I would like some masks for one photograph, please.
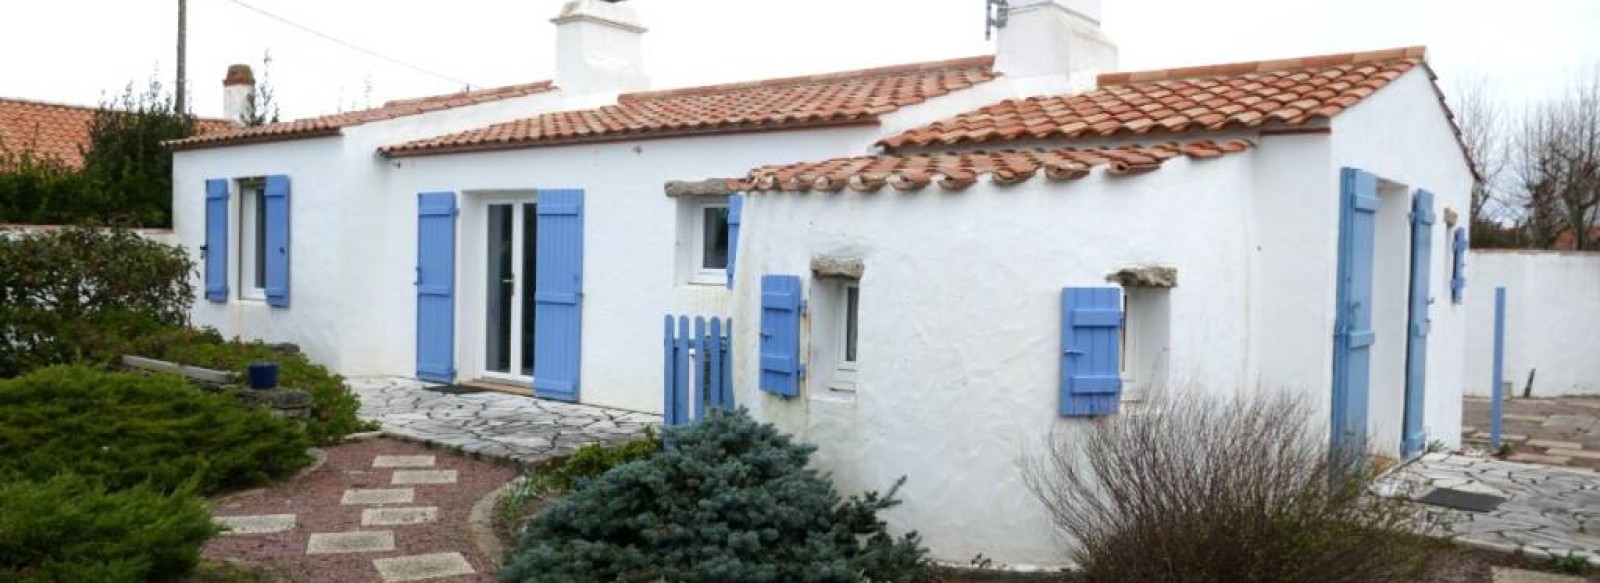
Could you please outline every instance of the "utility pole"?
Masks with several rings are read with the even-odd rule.
[[[186,14],[186,6],[187,0],[177,0],[178,8],[177,43],[175,103],[175,113],[180,114],[186,113]]]

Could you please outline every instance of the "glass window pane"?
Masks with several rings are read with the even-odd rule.
[[[513,293],[512,255],[513,217],[511,205],[490,205],[488,209],[487,232],[487,280],[485,284],[487,292],[486,304],[487,340],[485,359],[485,368],[490,371],[510,373],[511,313],[511,302]]]
[[[534,301],[536,286],[536,246],[537,220],[535,204],[523,204],[524,228],[522,244],[523,254],[521,270],[521,318],[522,322],[521,371],[523,375],[532,376],[534,359],[535,305]]]
[[[844,361],[853,363],[857,361],[857,334],[858,324],[859,290],[858,286],[847,286],[846,291],[845,340],[845,350]]]
[[[703,229],[702,238],[703,244],[701,269],[726,269],[728,254],[728,215],[729,211],[727,207],[706,207],[703,212]]]
[[[254,288],[264,288],[266,277],[265,261],[266,255],[266,200],[261,190],[257,190],[253,193],[255,211],[254,242]]]

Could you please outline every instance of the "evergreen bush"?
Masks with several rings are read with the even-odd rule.
[[[170,493],[145,485],[111,492],[92,482],[72,475],[62,475],[39,481],[0,479],[0,580],[24,583],[64,583],[68,582],[131,583],[166,580],[191,570],[199,560],[200,548],[217,530],[202,500],[183,488]]]
[[[31,145],[0,143],[0,223],[41,225],[78,223],[83,218],[82,197],[88,192],[86,179],[81,172],[52,157],[42,157],[34,154]]]
[[[698,424],[664,431],[665,450],[646,458],[618,465],[594,480],[580,481],[576,490],[549,505],[527,522],[500,578],[504,581],[741,581],[799,582],[846,581],[911,581],[926,576],[925,553],[914,533],[897,538],[890,535],[876,513],[898,504],[893,489],[883,497],[872,491],[843,500],[824,476],[806,467],[815,447],[796,443],[769,425],[756,423],[745,412],[713,410]]]
[[[205,393],[175,375],[110,372],[79,366],[60,366],[40,369],[15,379],[0,380],[0,474],[42,481],[61,473],[75,473],[115,491],[146,484],[163,492],[189,485],[201,495],[259,485],[288,475],[311,462],[305,451],[310,444],[298,424],[260,408],[239,405],[231,395]]]

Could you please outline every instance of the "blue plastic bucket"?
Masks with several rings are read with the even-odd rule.
[[[248,365],[248,380],[251,388],[260,390],[271,389],[277,386],[279,371],[279,364],[270,362],[259,362]]]

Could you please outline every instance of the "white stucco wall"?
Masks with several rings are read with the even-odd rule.
[[[1531,370],[1535,370],[1533,396],[1575,395],[1600,395],[1600,253],[1502,250],[1474,250],[1468,254],[1466,272],[1466,349],[1463,363],[1466,393],[1487,397],[1491,390],[1494,320],[1494,289],[1503,285],[1507,291],[1507,302],[1503,381],[1509,381],[1516,396],[1522,396]]]
[[[735,354],[756,355],[760,276],[789,273],[810,281],[809,260],[818,254],[861,257],[866,265],[861,288],[859,392],[846,399],[819,389],[828,371],[812,370],[803,396],[786,400],[756,390],[755,357],[739,358],[734,374],[738,400],[760,416],[820,447],[818,463],[845,492],[886,487],[902,474],[910,478],[902,493],[907,503],[889,514],[894,528],[920,531],[937,559],[964,562],[979,553],[1007,564],[1060,564],[1067,561],[1038,502],[1023,486],[1017,464],[1027,446],[1037,446],[1053,429],[1075,431],[1088,422],[1059,418],[1060,292],[1065,286],[1108,286],[1104,276],[1124,266],[1154,263],[1177,267],[1180,285],[1171,291],[1170,384],[1229,393],[1244,385],[1249,317],[1244,285],[1247,260],[1246,198],[1252,191],[1251,152],[1211,161],[1171,160],[1157,173],[1115,178],[1100,173],[1066,184],[1036,179],[1008,188],[981,182],[958,194],[931,188],[919,193],[757,194],[747,200],[740,251],[735,311]],[[807,337],[802,347],[823,345]],[[819,314],[807,315],[813,329]]]
[[[1417,67],[1332,120],[1331,151],[1333,164],[1327,169],[1337,189],[1337,174],[1342,166],[1359,168],[1412,191],[1420,188],[1432,191],[1437,219],[1434,229],[1430,275],[1431,298],[1424,425],[1428,441],[1439,440],[1452,447],[1459,444],[1463,382],[1462,365],[1467,307],[1449,302],[1452,226],[1446,223],[1446,209],[1454,210],[1464,221],[1474,180],[1444,109],[1425,70]],[[1398,370],[1403,376],[1404,328],[1391,328],[1387,334],[1378,329],[1375,358],[1400,356],[1401,369],[1373,369],[1373,389],[1369,420],[1375,433],[1372,444],[1381,453],[1398,453],[1398,426],[1403,409],[1403,381],[1377,377],[1381,372]],[[1409,262],[1409,227],[1404,212],[1386,216],[1392,197],[1383,196],[1379,222],[1383,229],[1376,252],[1375,263],[1381,269],[1390,262]],[[1375,301],[1405,296],[1408,277],[1395,281],[1375,280]],[[1395,198],[1394,206],[1408,208],[1411,201]],[[1398,238],[1390,231],[1406,229]],[[1385,217],[1401,217],[1385,223]]]

